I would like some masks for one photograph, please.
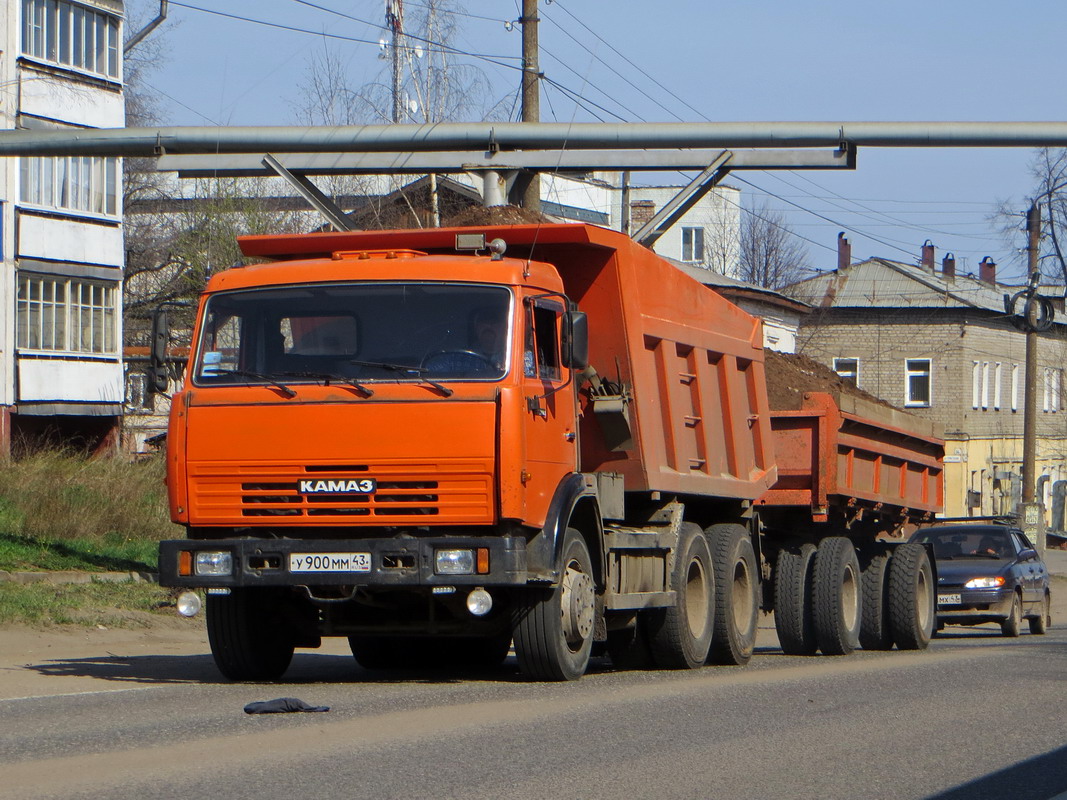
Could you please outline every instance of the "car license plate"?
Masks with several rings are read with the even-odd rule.
[[[336,552],[334,553],[291,553],[289,559],[289,566],[290,572],[299,573],[361,572],[371,572],[371,554],[366,552]]]
[[[957,593],[950,594],[938,594],[938,604],[943,606],[948,605],[958,605],[962,604],[961,594]]]

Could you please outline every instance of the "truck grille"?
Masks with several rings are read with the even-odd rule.
[[[197,523],[233,523],[254,524],[255,520],[314,518],[316,524],[399,524],[408,520],[444,522],[486,522],[493,518],[492,462],[405,466],[401,465],[303,465],[278,465],[247,467],[201,464],[190,467],[190,502],[192,515]],[[310,475],[319,480],[344,482],[372,477],[377,481],[376,490],[370,493],[336,492],[301,493],[298,485]]]

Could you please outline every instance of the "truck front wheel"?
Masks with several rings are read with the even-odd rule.
[[[208,594],[206,606],[206,624],[212,656],[219,670],[226,678],[236,681],[265,681],[279,679],[289,667],[294,651],[294,644],[280,606],[286,600],[276,592],[262,589],[234,588],[229,595]]]
[[[586,672],[591,653],[595,612],[595,587],[589,550],[578,530],[568,528],[564,539],[560,580],[558,585],[549,590],[531,589],[527,594],[525,606],[514,633],[515,651],[521,671],[535,680],[548,681],[576,680]]]
[[[651,609],[645,612],[643,620],[653,658],[658,666],[670,668],[696,668],[705,664],[713,636],[715,612],[715,588],[713,563],[707,539],[700,527],[692,523],[682,523],[672,574],[671,586],[677,597],[672,607]]]
[[[759,603],[759,582],[755,554],[751,541],[745,528],[736,524],[715,524],[705,530],[710,542],[714,565],[715,599],[715,625],[709,660],[719,664],[744,665],[751,660],[755,643]]]

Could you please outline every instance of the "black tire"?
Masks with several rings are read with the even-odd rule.
[[[235,588],[227,595],[207,594],[206,611],[206,624],[212,656],[220,672],[227,678],[234,681],[269,681],[278,679],[284,674],[292,660],[295,648],[288,628],[282,621],[279,605],[286,600],[277,593],[268,590]]]
[[[888,580],[889,565],[891,557],[889,553],[883,553],[874,556],[862,574],[862,617],[859,641],[863,649],[884,651],[892,649],[894,642],[889,620],[889,603]]]
[[[580,679],[587,668],[591,653],[595,612],[595,586],[588,547],[578,531],[569,527],[565,533],[559,585],[547,590],[530,590],[515,630],[514,644],[521,671],[532,679],[542,681],[564,681]]]
[[[667,608],[650,609],[643,614],[643,622],[651,654],[657,666],[668,668],[698,668],[706,662],[714,632],[715,618],[715,592],[714,569],[707,539],[700,527],[692,523],[683,523],[679,532],[679,539],[671,577],[671,587],[676,593],[675,605]]]
[[[890,627],[895,644],[902,650],[918,650],[927,648],[936,624],[936,588],[933,578],[933,571],[926,549],[918,543],[906,543],[895,547],[889,566],[889,603]]]
[[[780,552],[776,563],[774,593],[774,619],[780,645],[786,655],[814,655],[817,649],[813,615],[811,590],[813,574],[813,561],[816,550],[814,545],[806,543],[795,549],[784,549]]]
[[[850,540],[844,537],[829,537],[820,542],[815,555],[813,589],[815,630],[819,648],[825,655],[848,655],[858,647],[862,616],[860,599],[861,573],[855,548]]]
[[[640,670],[649,669],[655,666],[645,633],[641,612],[633,625],[626,628],[607,631],[606,649],[615,670]]]
[[[354,635],[348,637],[350,648],[356,660],[363,668],[371,670],[396,670],[422,668],[428,666],[425,660],[426,648],[420,645],[419,640],[404,637],[375,635]]]
[[[1032,617],[1028,620],[1030,633],[1036,635],[1044,635],[1047,631],[1048,626],[1051,624],[1050,599],[1050,595],[1046,593],[1037,616]]]
[[[1022,610],[1020,597],[1018,593],[1013,594],[1012,602],[1008,617],[1001,624],[1002,634],[1007,637],[1014,638],[1019,636],[1021,631],[1022,617]]]
[[[743,665],[749,662],[754,651],[759,608],[759,574],[751,540],[745,528],[736,524],[716,524],[707,528],[706,532],[711,548],[714,567],[715,597],[715,624],[709,658],[714,664]]]

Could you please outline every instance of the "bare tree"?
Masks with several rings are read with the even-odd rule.
[[[1040,260],[1041,271],[1056,283],[1067,286],[1067,148],[1045,148],[1036,151],[1030,167],[1034,182],[1034,199],[1041,205],[1042,225],[1042,250]],[[1021,252],[1025,247],[1025,225],[1020,224],[1020,219],[1025,220],[1026,208],[1010,208],[1003,203],[998,213],[1002,232],[1014,248]]]
[[[739,253],[740,278],[756,285],[776,289],[797,281],[804,277],[807,271],[808,256],[805,246],[789,227],[782,213],[763,204],[755,209],[746,209],[740,232]]]

